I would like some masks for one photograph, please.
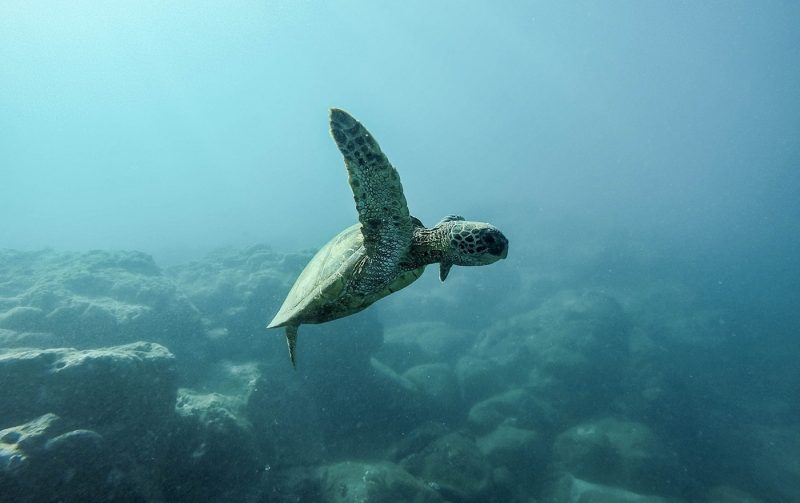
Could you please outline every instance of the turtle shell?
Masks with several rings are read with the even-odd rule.
[[[381,298],[405,287],[421,276],[424,267],[400,273],[391,283],[380,291],[367,293],[358,293],[349,287],[358,273],[359,266],[366,257],[366,252],[360,222],[342,231],[317,252],[298,277],[278,312],[270,323],[268,328],[290,325],[321,323],[346,316],[362,310]]]

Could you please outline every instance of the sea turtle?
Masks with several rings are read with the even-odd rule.
[[[298,277],[278,312],[266,328],[286,327],[286,335],[291,363],[295,367],[295,348],[299,324],[323,323],[359,312],[378,300],[407,286],[420,277],[426,265],[439,262],[440,266],[440,280],[444,281],[453,265],[472,266],[490,264],[507,256],[508,240],[497,228],[487,223],[467,221],[459,215],[449,215],[432,228],[426,228],[420,220],[410,215],[398,174],[367,129],[344,110],[333,108],[330,112],[331,134],[343,156],[360,221],[341,232],[317,252]]]

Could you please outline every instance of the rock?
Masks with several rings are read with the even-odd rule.
[[[491,479],[492,469],[474,442],[461,433],[451,433],[436,440],[419,452],[406,457],[400,465],[422,480],[435,484],[443,498],[452,501],[479,501],[490,494],[492,489]]]
[[[738,489],[728,486],[715,486],[709,490],[704,501],[708,503],[764,503],[765,500],[758,498]]]
[[[2,481],[12,475],[16,474],[25,464],[27,460],[24,455],[14,448],[10,448],[0,444],[0,481]],[[14,493],[7,489],[3,490],[4,494]],[[0,489],[7,485],[7,483],[0,482]]]
[[[260,363],[254,362],[238,362],[227,360],[221,360],[209,365],[206,371],[206,377],[199,389],[206,391],[212,390],[227,396],[234,397],[245,404],[248,398],[255,388],[261,375]]]
[[[92,430],[78,429],[63,434],[48,440],[44,447],[45,452],[54,459],[68,465],[72,462],[80,459],[85,460],[93,460],[97,458],[99,452],[102,448],[104,443],[104,438],[100,435]]]
[[[545,461],[549,454],[549,446],[538,432],[533,430],[517,428],[511,425],[502,424],[488,434],[478,438],[476,443],[482,453],[493,467],[505,467],[521,481],[527,482],[535,478],[536,474],[540,473]]]
[[[203,394],[186,389],[180,389],[176,409],[178,418],[170,435],[170,446],[164,459],[167,464],[163,467],[161,484],[167,501],[190,502],[204,500],[237,502],[247,500],[255,493],[264,465],[251,425],[243,417],[244,404],[240,399],[215,393]]]
[[[444,285],[438,278],[438,266],[429,266],[428,269],[412,288],[405,289],[400,296],[392,296],[391,300],[381,305],[381,317],[388,325],[401,325],[411,320],[431,320],[435,323],[443,322],[458,330],[463,330],[464,334],[472,334],[489,322],[496,316],[505,317],[510,313],[509,304],[514,306],[510,309],[518,308],[515,301],[530,302],[529,297],[517,299],[520,276],[518,268],[453,268]],[[515,247],[515,259],[522,265],[518,252]],[[453,359],[446,362],[453,364]]]
[[[298,354],[297,359],[298,371],[306,375],[309,380],[313,380],[315,385],[327,389],[333,380],[338,379],[342,380],[361,379],[365,372],[370,372],[371,360],[382,344],[383,329],[375,312],[368,310],[357,315],[336,320],[320,325],[303,325],[300,331],[297,348]],[[278,338],[282,344],[280,361],[284,369],[288,362],[283,329],[271,331],[269,335]]]
[[[261,502],[278,503],[322,502],[320,469],[303,466],[295,467],[287,467],[278,469],[268,465],[265,469],[264,483],[262,494],[269,494],[266,498],[262,496]]]
[[[588,482],[567,474],[562,477],[554,486],[545,500],[561,503],[676,503],[667,498],[636,493],[625,489]]]
[[[123,477],[115,465],[114,452],[107,447],[104,437],[94,431],[83,429],[65,431],[66,424],[53,414],[47,414],[23,424],[0,431],[0,490],[4,501],[27,502],[52,501],[145,501],[131,480]]]
[[[380,463],[372,464],[352,462],[344,462],[323,467],[318,470],[321,481],[321,501],[328,503],[349,503],[353,502],[376,503],[403,502],[428,503],[438,503],[444,501],[432,487],[416,479],[401,467],[392,463]]]
[[[641,423],[613,418],[604,418],[577,425],[556,437],[553,449],[554,462],[557,467],[583,480],[639,491],[676,494],[686,487],[686,482],[675,453],[666,448],[663,444],[647,426]]]
[[[27,349],[9,350],[0,353],[0,403],[4,404],[0,411],[0,428],[22,423],[33,417],[53,412],[74,428],[116,428],[153,430],[172,416],[176,390],[176,377],[174,357],[166,348],[157,344],[140,342],[128,345],[90,350],[60,349]]]
[[[439,438],[444,436],[450,432],[444,423],[432,421],[427,421],[420,425],[404,436],[402,440],[398,442],[393,446],[391,458],[399,461],[422,450],[427,446]]]
[[[456,328],[444,322],[437,322],[423,321],[390,326],[384,333],[383,345],[376,357],[397,370],[403,371],[414,365],[422,363],[445,363],[454,364],[460,354],[464,354],[473,343],[476,335],[468,330]]]
[[[398,374],[391,368],[376,358],[372,358],[370,363],[372,368],[373,373],[378,381],[385,383],[389,383],[389,386],[401,391],[401,395],[410,396],[416,394],[418,390],[415,384],[407,378]]]
[[[43,310],[36,307],[24,306],[17,306],[10,309],[4,313],[0,314],[0,326],[6,329],[19,330],[23,331],[29,329],[29,327],[41,327],[44,323],[45,314]]]
[[[247,399],[245,412],[252,425],[256,442],[262,452],[267,463],[277,470],[292,466],[317,464],[324,458],[326,446],[319,418],[319,408],[314,400],[305,396],[305,385],[289,368],[284,371],[265,372],[259,377]]]
[[[504,391],[509,383],[504,382],[503,374],[495,363],[489,360],[468,355],[459,359],[455,368],[455,374],[461,390],[461,394],[465,403],[472,404]]]
[[[381,342],[381,326],[371,313],[357,316],[334,321],[323,325],[303,326],[298,341],[297,371],[293,371],[289,362],[283,333],[275,330],[271,335],[281,341],[278,360],[265,365],[259,393],[269,394],[273,397],[261,396],[270,402],[280,400],[283,411],[271,410],[265,414],[255,413],[260,417],[276,414],[286,434],[292,430],[304,438],[301,443],[312,442],[316,434],[306,428],[311,428],[324,437],[326,446],[337,444],[344,456],[359,455],[359,449],[373,451],[377,445],[386,443],[397,432],[388,430],[387,426],[398,427],[412,421],[412,417],[405,418],[397,413],[418,407],[423,401],[418,397],[411,404],[399,398],[407,395],[376,372],[370,358]],[[319,447],[307,446],[302,449],[304,455],[319,452]]]
[[[482,453],[493,468],[492,477],[495,488],[496,501],[528,501],[530,495],[538,493],[546,476],[545,464],[550,454],[550,444],[538,432],[501,423],[495,430],[477,439],[476,443]]]
[[[58,416],[48,413],[32,420],[27,423],[5,429],[0,431],[0,445],[6,454],[6,464],[12,468],[15,463],[23,463],[29,454],[43,451],[49,438],[53,438],[64,430],[62,422]]]
[[[257,427],[263,424],[267,430],[274,430],[276,422],[281,424],[280,430],[266,435],[287,440],[289,445],[296,445],[287,436],[297,439],[299,443],[288,452],[282,447],[277,448],[284,453],[279,459],[293,459],[297,455],[307,456],[327,449],[345,458],[361,458],[372,455],[379,449],[389,449],[396,440],[426,420],[440,420],[442,413],[430,407],[430,402],[412,382],[372,357],[364,367],[361,359],[367,355],[363,347],[348,356],[336,354],[340,351],[349,351],[349,347],[341,341],[359,334],[340,334],[325,341],[334,347],[327,352],[332,358],[315,360],[325,354],[322,347],[309,352],[310,370],[298,369],[297,373],[287,373],[284,360],[275,372],[264,371],[254,403],[262,399],[275,406],[247,407],[259,418]],[[308,338],[313,343],[312,337],[317,334],[311,333]]]
[[[52,347],[63,346],[65,343],[62,338],[58,337],[51,333],[35,332],[18,332],[7,329],[0,329],[0,348],[20,348],[43,347]]]
[[[0,307],[0,327],[22,333],[51,333],[61,344],[82,348],[123,344],[145,339],[166,344],[183,356],[190,357],[195,354],[200,343],[196,336],[202,329],[199,313],[187,298],[178,291],[172,280],[164,276],[149,255],[137,252],[117,252],[93,251],[84,253],[30,252],[6,251],[0,252],[4,278],[10,278],[3,285]]]
[[[348,366],[344,358],[319,362],[319,367],[293,372],[287,361],[281,360],[273,370],[265,366],[247,402],[247,412],[263,450],[275,462],[271,465],[280,471],[288,466],[317,464],[327,457],[327,451],[335,452],[343,458],[359,458],[371,455],[377,450],[390,449],[393,443],[420,423],[434,416],[434,411],[426,410],[427,400],[412,382],[372,358],[367,368],[361,367],[360,356]]]
[[[522,428],[538,431],[549,431],[557,421],[557,411],[548,404],[540,400],[528,391],[524,389],[513,389],[475,404],[470,410],[468,416],[468,421],[470,428],[479,434],[487,434],[502,424],[512,425]]]
[[[750,484],[760,488],[760,492],[769,501],[800,501],[800,431],[797,426],[791,427],[755,426],[755,444],[747,459],[749,467],[748,472],[745,476],[750,478]]]
[[[558,405],[559,411],[567,418],[578,420],[596,412],[596,403],[610,403],[617,393],[622,373],[621,361],[626,361],[629,322],[618,302],[608,295],[592,292],[581,294],[561,292],[532,311],[505,319],[501,319],[481,333],[480,340],[470,355],[493,363],[496,371],[506,383],[529,386],[539,398]]]
[[[265,326],[277,311],[285,295],[311,255],[306,253],[284,255],[273,251],[266,245],[257,245],[244,249],[221,249],[210,254],[200,260],[168,268],[165,273],[176,283],[203,315],[204,326],[201,334],[211,350],[220,358],[240,359],[245,358],[256,358],[262,361],[285,361],[285,342],[278,331],[266,331]]]
[[[416,365],[402,375],[415,386],[426,400],[426,407],[434,417],[437,416],[443,420],[453,419],[459,416],[462,412],[461,394],[454,374],[450,366],[444,363]]]

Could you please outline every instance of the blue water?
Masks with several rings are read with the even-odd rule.
[[[41,464],[37,455],[0,438],[0,488],[14,500],[48,501],[29,487],[45,488],[63,500],[195,501],[201,495],[227,501],[600,501],[800,501],[799,349],[800,247],[800,5],[793,2],[401,2],[115,2],[35,2],[0,2],[0,327],[2,406],[0,429],[17,428],[51,412],[62,418],[64,432],[97,432],[49,438],[55,450],[74,441],[88,451],[59,465]],[[313,251],[358,219],[340,155],[328,132],[328,109],[343,107],[369,128],[400,174],[411,213],[429,226],[451,213],[497,225],[510,240],[509,258],[487,267],[455,268],[442,285],[434,265],[415,284],[353,317],[300,330],[297,373],[290,369],[281,332],[264,329]],[[174,354],[171,378],[158,426],[69,415],[70,396],[28,407],[28,396],[61,396],[69,390],[37,374],[25,389],[15,389],[20,348],[106,348],[142,340],[161,344]],[[150,443],[172,446],[149,457],[117,447],[140,435],[138,427],[152,432]],[[99,438],[113,448],[100,454],[85,446]]]

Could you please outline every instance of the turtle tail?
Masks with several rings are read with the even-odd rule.
[[[298,325],[286,325],[286,337],[290,360],[293,367],[296,371],[296,365],[295,352],[298,330]]]

